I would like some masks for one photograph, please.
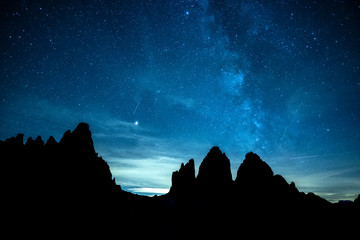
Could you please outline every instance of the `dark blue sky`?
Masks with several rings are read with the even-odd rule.
[[[197,0],[171,1],[35,1],[9,1],[1,2],[0,111],[0,138],[4,139],[22,132],[27,137],[41,135],[45,140],[52,134],[58,141],[66,129],[74,129],[79,121],[89,122],[97,152],[108,162],[117,181],[123,188],[138,193],[149,194],[165,192],[170,186],[172,172],[178,169],[181,163],[194,157],[197,168],[209,149],[217,144],[231,159],[233,178],[247,151],[254,151],[278,173],[283,175],[289,182],[293,180],[301,191],[312,191],[329,200],[354,199],[360,190],[360,3],[356,1],[240,1]]]

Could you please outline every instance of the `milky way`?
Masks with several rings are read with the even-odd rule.
[[[294,181],[301,191],[313,191],[329,200],[352,199],[360,192],[360,35],[359,27],[360,6],[354,1],[211,1],[204,0],[172,1],[140,1],[6,1],[1,8],[0,124],[1,128],[0,137],[4,139],[23,131],[27,137],[41,135],[45,140],[52,134],[58,141],[66,129],[73,129],[79,121],[88,122],[92,131],[96,150],[109,164],[118,184],[130,191],[147,194],[164,193],[170,186],[171,172],[178,169],[181,163],[193,157],[197,167],[212,145],[217,145],[231,158],[233,178],[247,151],[254,151],[273,168],[274,172],[281,174],[289,181]]]

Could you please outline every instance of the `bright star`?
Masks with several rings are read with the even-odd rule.
[[[134,124],[135,125],[137,126],[139,123],[138,121],[135,121]]]

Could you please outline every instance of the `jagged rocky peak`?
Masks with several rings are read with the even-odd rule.
[[[25,142],[25,146],[29,146],[27,147],[31,146],[29,147],[37,146],[39,147],[44,146],[44,142],[41,137],[42,136],[38,136],[35,140],[31,139],[33,138],[31,137],[28,138],[26,144]]]
[[[202,162],[199,168],[199,172],[197,178],[197,180],[200,185],[217,186],[221,186],[228,185],[232,183],[232,178],[230,166],[230,162],[225,153],[222,153],[219,147],[214,146],[209,152]]]
[[[12,137],[5,140],[5,142],[1,141],[2,142],[6,144],[13,145],[23,145],[23,140],[24,134],[19,133],[16,137]]]
[[[78,125],[72,132],[69,130],[68,129],[65,133],[64,131],[63,137],[60,141],[60,142],[65,141],[69,138],[79,138],[79,140],[87,140],[91,139],[91,132],[89,128],[89,125],[86,123],[81,122]]]
[[[91,133],[89,127],[90,126],[86,123],[82,122],[80,123],[79,123],[77,127],[76,127],[72,133],[72,135],[79,136],[86,138],[91,138]]]
[[[184,165],[182,162],[179,172],[179,176],[191,181],[194,181],[195,179],[195,166],[194,161],[195,160],[191,159]]]
[[[172,177],[172,183],[171,192],[177,192],[177,193],[181,192],[190,191],[194,188],[195,178],[195,166],[194,161],[195,160],[191,159],[185,165],[182,163],[180,168],[179,171],[177,171],[173,172]]]
[[[272,170],[267,163],[262,160],[261,159],[258,155],[252,152],[250,152],[246,154],[245,159],[241,165],[240,166],[237,172],[237,176],[235,182],[239,183],[243,181],[262,181],[268,179],[269,179],[274,175]]]
[[[54,137],[52,136],[50,136],[45,145],[46,146],[52,146],[57,144],[57,143]]]
[[[71,148],[76,148],[78,152],[82,152],[83,154],[86,152],[90,155],[96,155],[94,147],[91,133],[89,127],[90,126],[86,123],[81,122],[78,125],[74,130],[73,133],[69,130],[64,133],[63,137],[60,141],[60,144],[71,146],[73,147]]]

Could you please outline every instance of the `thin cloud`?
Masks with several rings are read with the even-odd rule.
[[[319,157],[321,155],[310,155],[308,156],[302,156],[289,158],[289,159],[296,160],[304,159],[313,158]]]
[[[169,188],[146,188],[144,187],[138,188],[134,187],[136,188],[129,188],[127,189],[134,193],[138,193],[144,195],[152,195],[165,194],[169,192]]]
[[[119,158],[116,162],[113,158],[111,164],[111,171],[117,182],[119,184],[126,189],[152,188],[156,188],[169,189],[171,184],[171,173],[179,168],[179,163],[183,160],[161,156],[154,156],[149,158],[129,159]],[[126,165],[123,164],[125,161]]]
[[[359,167],[355,168],[351,167],[352,168],[345,168],[325,171],[317,172],[310,174],[306,175],[302,175],[298,174],[293,177],[296,179],[296,184],[299,190],[307,192],[313,192],[326,199],[333,202],[337,202],[339,200],[354,200],[354,196],[358,195],[360,188],[360,184],[357,180],[356,174],[352,173],[360,171]]]

